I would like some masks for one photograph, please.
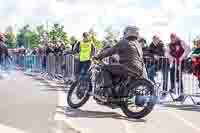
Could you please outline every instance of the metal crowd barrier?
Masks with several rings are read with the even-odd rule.
[[[79,61],[72,55],[60,56],[42,56],[28,55],[26,56],[14,56],[14,60],[16,68],[17,69],[24,70],[26,73],[34,75],[38,75],[44,77],[46,77],[51,80],[55,79],[60,80],[75,80],[76,78],[78,66],[77,62]]]
[[[10,58],[5,58],[1,60],[0,63],[0,71],[3,72],[8,72],[13,69],[14,69],[14,65],[15,67],[13,60]]]
[[[53,79],[57,79],[67,81],[72,80],[76,80],[79,74],[78,75],[79,65],[79,59],[72,55],[60,56],[35,56],[31,55],[29,56],[17,56],[15,57],[15,61],[16,65],[20,66],[25,71],[29,70],[28,71],[33,73],[45,75],[52,78]],[[164,92],[169,93],[172,99],[173,101],[174,99],[174,95],[170,92],[169,91],[171,87],[170,78],[170,67],[168,59],[165,57],[158,57],[158,60],[153,60],[152,58],[148,57],[144,57],[145,66],[146,66],[148,72],[148,76],[154,78],[154,82],[158,85],[159,89],[156,90],[159,95]],[[179,69],[183,69],[183,72],[182,77],[183,81],[184,93],[182,94],[178,91],[177,87],[175,87],[176,91],[175,92],[176,95],[184,95],[186,99],[187,98],[189,98],[193,101],[194,105],[196,103],[193,97],[200,97],[200,88],[198,88],[198,83],[197,79],[190,70],[187,70],[187,68],[191,69],[189,64],[189,68],[187,63],[183,63]],[[109,57],[103,60],[108,64],[112,63],[112,61]],[[178,77],[174,75],[174,85],[177,78]],[[176,62],[175,64],[175,68],[178,67]],[[154,75],[149,75],[151,74],[156,74]],[[167,90],[162,90],[165,88]]]
[[[192,70],[192,65],[185,60],[179,65],[177,65],[177,61],[174,62],[175,70],[174,75],[172,75],[174,78],[174,80],[172,80],[175,87],[175,93],[170,92],[171,87],[172,83],[170,82],[171,78],[170,74],[171,65],[170,67],[169,60],[165,57],[159,57],[158,61],[151,59],[153,58],[148,57],[144,57],[145,64],[147,69],[147,71],[151,69],[154,66],[156,74],[155,76],[154,74],[155,82],[156,83],[160,84],[159,90],[157,90],[157,94],[160,95],[163,93],[165,93],[169,94],[172,99],[172,103],[173,102],[175,101],[175,96],[176,96],[184,95],[183,96],[186,98],[181,102],[184,103],[188,97],[189,98],[190,98],[194,104],[196,104],[195,99],[196,97],[200,97],[200,89],[198,86],[199,82],[198,80],[193,74],[191,70]],[[184,90],[182,94],[180,91],[181,90],[177,88],[181,86],[180,81],[178,85],[176,82],[179,79],[177,78],[181,79],[181,75],[180,71],[182,71],[183,88]],[[166,90],[163,90],[163,86],[165,85]],[[151,77],[151,73],[148,73],[148,76]],[[165,84],[164,85],[164,80],[167,83]],[[176,72],[177,74],[179,76],[176,76]],[[178,72],[177,70],[179,70],[179,74]],[[176,95],[174,96],[173,94],[175,94]]]

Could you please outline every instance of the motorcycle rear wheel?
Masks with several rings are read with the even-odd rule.
[[[155,104],[154,103],[156,102],[152,101],[155,99],[153,99],[149,101],[147,105],[148,106],[143,107],[144,109],[138,112],[135,112],[130,109],[129,110],[129,106],[128,101],[124,102],[121,103],[121,109],[125,115],[129,118],[138,119],[144,118],[146,116],[150,113],[151,113],[153,109]],[[151,82],[147,81],[149,80],[142,79],[141,80],[137,80],[127,88],[130,93],[134,88],[136,88],[140,86],[145,86],[148,90],[150,93],[150,95],[154,97],[155,96],[156,96],[154,89],[154,87]]]

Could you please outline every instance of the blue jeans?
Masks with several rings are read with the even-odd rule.
[[[156,69],[155,65],[152,65],[147,68],[148,76],[151,81],[155,83],[155,79],[154,78],[156,75],[156,70],[154,69]]]
[[[84,62],[80,62],[80,70],[79,68],[80,72],[80,80],[84,80],[87,79],[88,75],[88,70],[91,64],[91,62],[90,61],[86,61]]]
[[[165,66],[161,68],[163,79],[163,91],[167,91],[168,89],[167,90],[168,86],[168,77],[169,73],[168,75],[169,68],[168,65],[163,65]],[[156,69],[156,65],[154,64],[152,65],[147,68],[148,76],[151,81],[155,83]]]

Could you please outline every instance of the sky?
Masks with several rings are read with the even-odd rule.
[[[12,25],[16,30],[20,27],[25,24],[35,25],[40,24],[45,24],[48,20],[49,24],[54,23],[60,23],[65,25],[65,31],[72,35],[81,36],[82,32],[87,31],[92,27],[98,34],[99,38],[101,38],[105,35],[104,31],[107,27],[112,26],[114,31],[122,31],[125,26],[130,25],[137,25],[140,29],[140,34],[145,37],[149,42],[154,34],[159,35],[161,39],[165,41],[166,43],[169,42],[169,36],[171,32],[175,33],[182,38],[187,42],[189,41],[189,36],[194,37],[200,33],[200,0],[0,0],[0,31],[4,31],[7,26]]]

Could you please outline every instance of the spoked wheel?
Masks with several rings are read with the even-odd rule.
[[[88,101],[90,96],[88,92],[90,91],[90,83],[86,81],[84,83],[80,81],[75,81],[77,82],[74,82],[70,88],[70,89],[67,96],[67,101],[68,105],[72,108],[78,108],[82,106]]]
[[[136,119],[140,119],[144,117],[150,113],[153,109],[155,104],[155,99],[156,97],[153,85],[147,80],[142,80],[144,79],[140,80],[134,81],[134,83],[127,88],[129,92],[128,91],[129,100],[126,101],[121,104],[121,108],[124,113],[127,117]]]

